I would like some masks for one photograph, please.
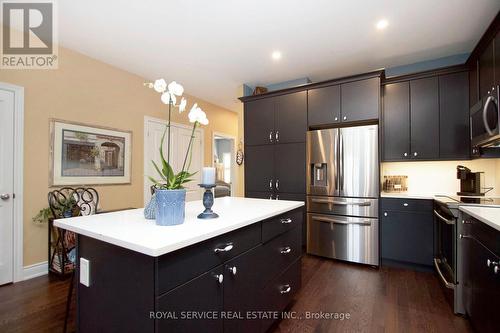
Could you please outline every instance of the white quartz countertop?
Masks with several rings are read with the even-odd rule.
[[[459,209],[464,212],[477,219],[497,230],[500,231],[500,207],[493,207],[471,206],[460,206]]]
[[[216,198],[212,209],[218,214],[220,218],[207,220],[198,219],[197,215],[202,212],[204,208],[201,201],[186,202],[186,215],[184,224],[173,226],[157,226],[154,220],[148,220],[144,218],[143,209],[136,209],[86,216],[54,220],[55,226],[83,235],[148,255],[156,257],[249,225],[303,206],[305,202],[297,201],[273,200],[230,197]]]

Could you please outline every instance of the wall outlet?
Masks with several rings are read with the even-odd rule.
[[[84,258],[80,258],[80,283],[87,287],[91,286],[90,285],[90,261]]]

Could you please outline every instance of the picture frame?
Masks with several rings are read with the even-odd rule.
[[[131,184],[131,178],[132,131],[123,130],[50,118],[49,186],[86,185],[106,185]]]

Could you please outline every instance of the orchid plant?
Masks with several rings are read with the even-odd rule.
[[[187,100],[183,97],[184,89],[181,85],[174,81],[168,84],[164,79],[159,79],[154,82],[145,83],[145,86],[152,89],[161,94],[160,98],[163,103],[168,105],[168,121],[162,136],[159,150],[161,159],[161,168],[154,160],[152,163],[160,178],[160,181],[148,175],[148,177],[154,184],[157,189],[175,190],[184,188],[184,184],[192,180],[191,178],[196,173],[190,173],[189,170],[191,164],[192,150],[192,144],[195,137],[195,131],[198,126],[203,125],[207,125],[209,122],[204,111],[195,103],[192,107],[188,115],[189,120],[193,125],[190,139],[181,170],[176,174],[170,164],[170,154],[171,146],[170,139],[171,117],[172,110],[177,108],[179,113],[185,112],[187,104]],[[167,136],[167,159],[165,159],[163,152],[163,147],[165,136]],[[177,105],[177,98],[181,98],[179,103]]]

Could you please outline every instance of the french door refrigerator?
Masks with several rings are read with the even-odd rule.
[[[378,266],[379,262],[379,227],[378,214],[379,176],[378,125],[361,126],[308,131],[307,137],[307,252],[315,255]]]

